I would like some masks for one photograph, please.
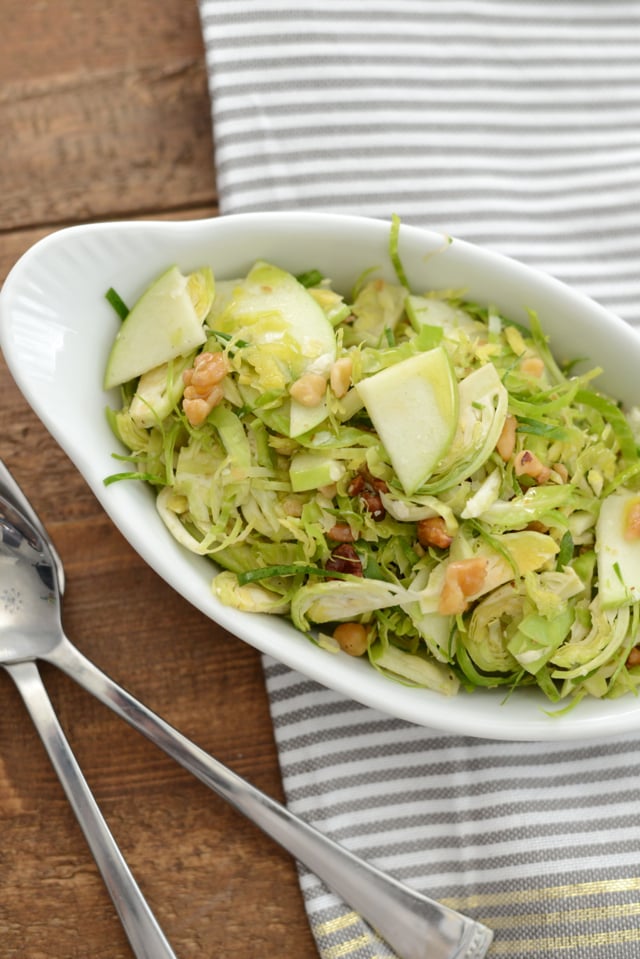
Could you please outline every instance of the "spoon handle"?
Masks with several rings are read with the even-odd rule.
[[[177,959],[142,894],[115,841],[90,790],[61,727],[45,688],[36,664],[31,661],[4,666],[16,685],[36,727],[86,838],[89,846],[110,894],[137,959]]]
[[[47,656],[48,661],[56,665],[252,821],[311,870],[376,929],[402,959],[483,959],[492,941],[492,932],[483,925],[410,889],[359,858],[296,816],[283,806],[253,786],[184,736],[107,676],[64,637]]]

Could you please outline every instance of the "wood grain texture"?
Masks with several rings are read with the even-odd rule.
[[[217,208],[209,102],[196,0],[4,0],[0,61],[0,282],[25,249],[53,229],[92,220],[130,217],[187,218],[215,215]],[[0,456],[14,473],[50,531],[63,558],[68,580],[63,613],[68,634],[91,659],[174,725],[272,796],[283,798],[259,653],[213,624],[171,590],[142,561],[114,527],[74,467],[28,407],[0,359]],[[80,764],[131,867],[180,959],[192,957],[301,959],[317,955],[306,921],[293,860],[226,804],[56,670],[43,665],[42,675]],[[9,959],[130,959],[132,954],[83,837],[14,686],[2,672],[0,724],[0,956]]]
[[[111,218],[165,210],[188,210],[211,201],[215,192],[210,115],[203,51],[196,4],[182,0],[159,3],[142,0],[104,4],[66,0],[28,3],[4,0],[3,23],[9,27],[2,41],[0,112],[3,146],[0,199],[0,220],[3,230],[100,218]]]

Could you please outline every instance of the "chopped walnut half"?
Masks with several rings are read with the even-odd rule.
[[[455,615],[463,613],[467,605],[468,598],[478,592],[482,587],[486,578],[487,566],[487,560],[481,557],[474,557],[467,559],[450,562],[446,568],[445,579],[438,606],[438,611],[444,615]]]
[[[448,548],[452,541],[452,536],[448,533],[444,519],[439,516],[418,520],[417,527],[417,537],[420,544],[425,547],[434,546],[440,548]]]
[[[325,564],[325,568],[330,571],[335,571],[341,573],[347,573],[361,577],[364,575],[361,561],[354,547],[348,543],[343,543],[333,549],[331,555],[327,560]]]
[[[357,657],[364,655],[367,650],[369,641],[368,630],[363,624],[352,622],[346,622],[337,626],[333,633],[333,637],[338,643],[342,650],[349,655]]]
[[[359,496],[363,503],[366,510],[375,522],[380,522],[386,517],[386,511],[380,494],[388,491],[388,486],[384,480],[372,476],[367,472],[359,472],[350,482],[347,489],[348,495],[353,497]]]
[[[351,357],[343,357],[335,361],[330,372],[330,385],[336,397],[341,398],[347,394],[350,385],[353,363]]]
[[[535,479],[537,483],[541,485],[547,482],[551,475],[551,469],[540,461],[536,455],[526,449],[517,454],[514,467],[516,476],[526,475]]]
[[[292,398],[305,407],[313,408],[319,406],[323,399],[325,394],[327,381],[325,377],[320,374],[311,372],[307,372],[292,384],[289,391]]]
[[[203,352],[195,358],[193,367],[184,371],[183,378],[185,385],[183,401],[183,408],[189,423],[193,426],[201,425],[213,408],[221,402],[223,395],[222,381],[231,368],[226,357],[223,353]]]
[[[520,369],[524,374],[538,378],[540,378],[544,372],[545,367],[544,362],[539,356],[528,356],[523,359],[520,365]]]
[[[505,463],[511,459],[515,448],[517,424],[517,418],[511,414],[507,414],[500,436],[496,445],[496,450]]]
[[[338,522],[327,533],[328,538],[335,542],[348,543],[353,543],[356,538],[349,524],[342,522]]]
[[[629,668],[640,665],[640,650],[637,646],[632,648],[627,658],[626,662],[626,666]]]

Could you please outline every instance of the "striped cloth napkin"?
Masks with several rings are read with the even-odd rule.
[[[630,323],[640,323],[640,0],[601,3],[594,0],[313,0],[199,0],[207,56],[221,212],[309,209],[400,219],[488,246],[552,273],[613,309]],[[591,742],[525,744],[464,738],[414,726],[357,704],[266,658],[265,672],[286,795],[290,808],[363,857],[411,885],[492,927],[496,937],[489,955],[523,959],[631,959],[640,955],[640,740],[635,734]],[[375,933],[307,871],[299,875],[310,922],[322,959],[386,959],[393,955]]]

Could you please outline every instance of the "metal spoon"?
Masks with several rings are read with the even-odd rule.
[[[402,959],[483,959],[490,945],[493,934],[485,926],[414,891],[356,857],[238,776],[160,718],[95,666],[65,637],[60,618],[60,597],[54,561],[45,532],[40,533],[12,503],[0,495],[0,664],[9,665],[42,659],[57,666],[260,827],[309,868],[376,929]]]
[[[120,918],[134,953],[138,959],[177,959],[128,867],[87,783],[61,727],[42,680],[35,661],[24,660],[19,662],[0,662],[15,684],[35,725],[85,836]],[[40,525],[29,504],[0,461],[0,490],[8,495],[0,501],[5,505],[0,520],[0,533],[2,537],[0,553],[0,660],[4,660],[6,633],[12,629],[11,622],[17,606],[24,602],[14,576],[6,577],[6,564],[12,562],[11,551],[6,549],[7,539],[20,550],[17,534],[24,536],[28,544],[31,532],[17,507],[26,509]],[[55,553],[55,568],[43,568],[38,572],[46,581],[45,586],[49,589],[62,564]],[[30,628],[26,620],[21,628]]]
[[[33,525],[48,544],[49,551],[55,567],[60,594],[64,595],[65,583],[65,575],[63,565],[55,546],[48,536],[44,527],[29,501],[16,481],[2,460],[0,458],[0,496],[7,500]]]

